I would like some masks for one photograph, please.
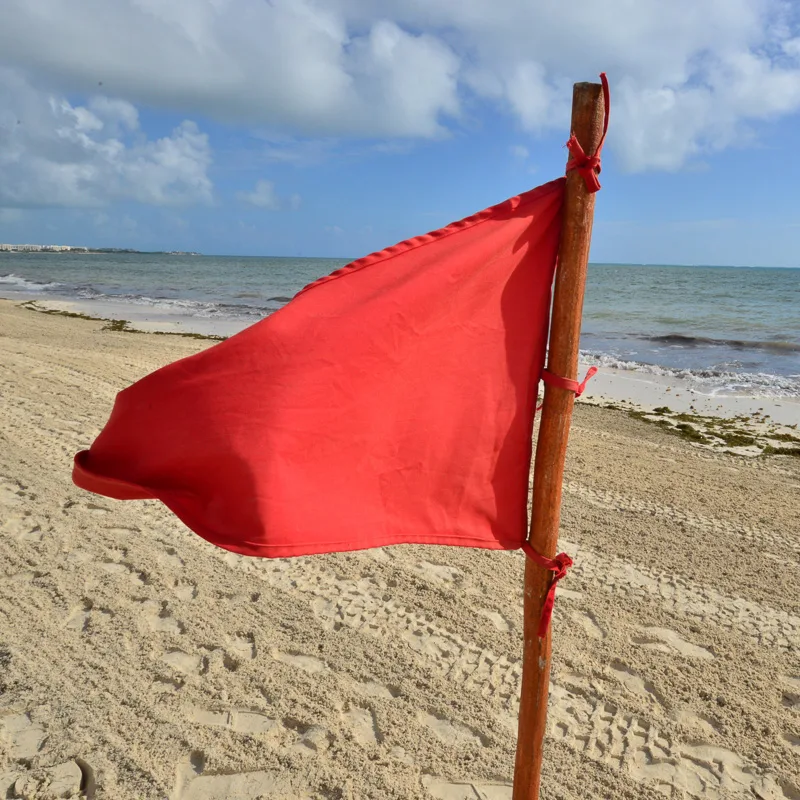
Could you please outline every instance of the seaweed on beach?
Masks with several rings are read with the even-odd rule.
[[[44,314],[62,316],[70,318],[75,318],[90,321],[106,321],[106,320],[88,315],[78,312],[72,312],[64,310],[48,309],[37,305],[36,301],[28,301],[19,305],[24,309]]]
[[[693,426],[685,422],[682,422],[673,427],[674,429],[681,437],[690,441],[701,443],[708,443],[709,441],[708,437],[704,435]]]
[[[757,444],[756,437],[740,431],[734,431],[730,432],[724,431],[715,431],[713,435],[723,440],[727,446],[734,447],[749,447]]]
[[[127,332],[133,332],[128,329],[127,326],[129,324],[127,320],[110,320],[107,324],[103,326],[102,330],[122,331]]]
[[[789,456],[800,457],[800,447],[796,448],[788,447],[775,447],[771,445],[766,445],[763,449],[761,454],[762,456],[775,455],[785,455]]]
[[[42,308],[34,301],[27,301],[19,305],[25,309],[39,313],[106,323],[101,330],[119,332],[150,335],[180,336],[186,338],[215,341],[223,341],[229,337],[208,334],[202,334],[194,332],[170,331],[144,331],[129,327],[130,323],[128,320],[103,318],[91,316],[83,313],[63,310]]]
[[[791,434],[785,433],[778,433],[774,434],[770,434],[769,438],[777,441],[786,442],[800,443],[800,437],[795,436]]]
[[[624,410],[629,417],[656,426],[673,435],[678,436],[692,443],[708,446],[734,456],[755,455],[771,456],[778,455],[800,456],[800,447],[780,446],[773,443],[800,444],[800,437],[784,432],[761,432],[747,429],[748,425],[775,425],[766,421],[766,415],[738,415],[731,419],[716,417],[707,417],[686,412],[675,413],[668,406],[660,406],[651,411],[639,409],[622,409],[614,403],[601,406],[613,410]],[[756,448],[760,448],[760,452],[744,453],[730,448]]]

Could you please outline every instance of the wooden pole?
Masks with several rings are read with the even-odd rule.
[[[554,293],[547,369],[557,376],[576,379],[583,301],[596,195],[588,193],[583,177],[573,170],[567,173],[560,245]],[[523,668],[513,800],[538,800],[547,709],[551,653],[551,631],[540,639],[537,634],[544,601],[553,574],[526,558],[524,584],[524,641]],[[571,391],[546,385],[535,458],[530,543],[537,552],[549,558],[555,557],[558,538],[563,475],[574,397]],[[603,136],[604,106],[601,84],[579,83],[573,87],[572,129],[587,155],[595,152]]]

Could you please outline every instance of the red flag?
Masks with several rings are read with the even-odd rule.
[[[222,343],[152,373],[119,394],[109,421],[90,449],[76,455],[72,480],[84,489],[118,499],[158,498],[199,535],[225,549],[251,556],[280,557],[358,549],[401,543],[427,543],[507,549],[520,548],[527,535],[526,512],[534,406],[545,357],[551,286],[558,248],[564,179],[559,179],[439,230],[367,256],[306,287],[284,308]]]

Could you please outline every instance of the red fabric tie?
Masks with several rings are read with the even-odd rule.
[[[544,369],[542,373],[542,379],[546,384],[574,392],[576,397],[581,396],[585,389],[588,382],[599,370],[595,366],[589,368],[581,384],[576,381],[559,376]],[[541,411],[544,405],[543,403],[536,407],[536,411]]]
[[[589,380],[597,373],[598,368],[593,366],[588,369],[583,381],[579,383],[576,381],[558,376],[546,369],[543,370],[542,379],[546,384],[574,392],[576,397],[580,397],[583,393]]]
[[[560,553],[552,559],[546,558],[533,549],[528,541],[522,544],[522,551],[535,562],[544,568],[550,570],[554,573],[544,603],[537,634],[539,638],[543,638],[546,634],[550,624],[554,605],[556,588],[559,581],[566,576],[568,569],[573,566],[573,560],[565,553]]]
[[[609,120],[610,94],[606,73],[600,73],[605,104],[603,134],[594,154],[590,156],[586,154],[573,131],[566,145],[571,157],[567,164],[566,171],[576,170],[583,177],[588,193],[596,193],[601,187],[598,176],[601,170],[601,153],[608,127]]]

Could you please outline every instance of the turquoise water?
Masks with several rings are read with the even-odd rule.
[[[775,396],[800,396],[800,270],[598,264],[590,266],[584,314],[582,349],[585,360],[621,368],[678,375],[693,379],[711,392],[743,391]],[[98,300],[111,300],[155,309],[178,310],[189,316],[254,322],[282,306],[304,285],[348,262],[344,259],[259,258],[121,254],[108,255],[0,253],[0,294],[7,297],[30,295],[60,299],[80,299],[85,307]]]
[[[581,347],[587,362],[691,378],[711,390],[756,391],[769,395],[800,396],[800,269],[788,269],[660,266],[591,265],[587,286]]]

